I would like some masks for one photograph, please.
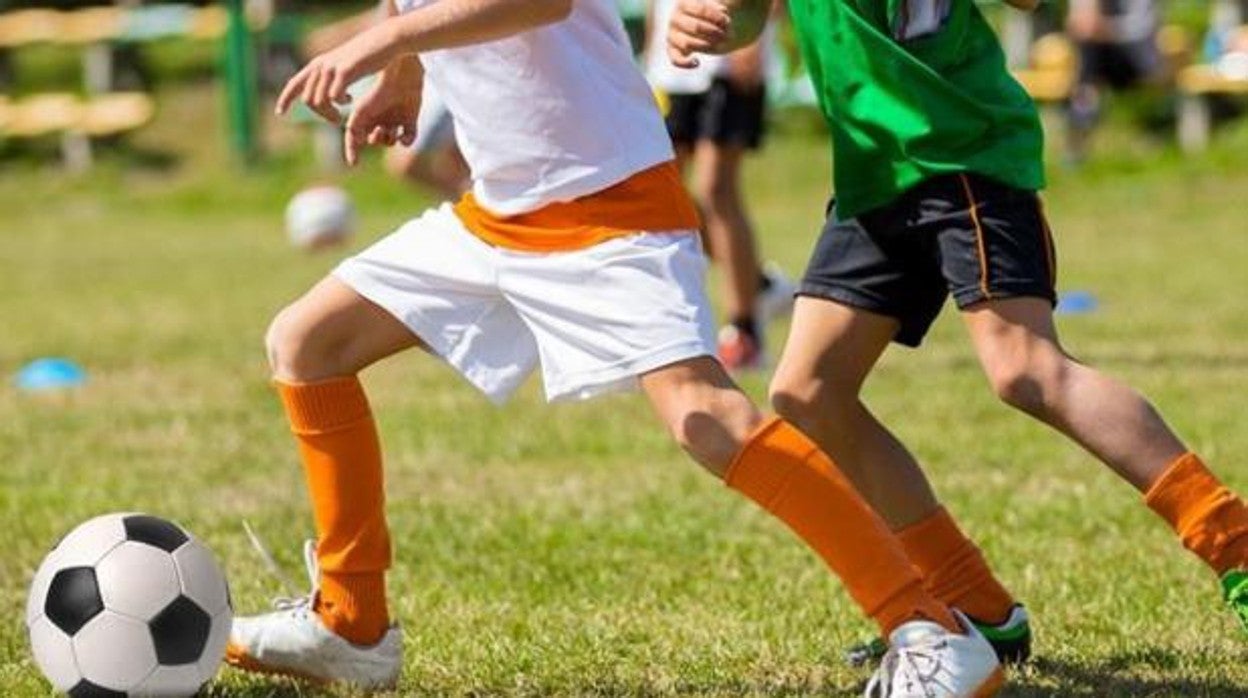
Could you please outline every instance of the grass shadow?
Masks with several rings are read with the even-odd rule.
[[[330,694],[321,694],[308,690],[303,690],[288,686],[251,686],[242,688],[214,688],[197,694],[197,698],[309,698],[322,695],[328,696]]]
[[[270,679],[258,679],[242,686],[217,683],[208,686],[197,694],[197,698],[340,698],[345,695],[341,692],[333,692],[309,683],[286,679],[272,678]]]
[[[1160,648],[1150,648],[1113,656],[1096,664],[1078,663],[1042,657],[1033,658],[1026,668],[1012,672],[1008,686],[1001,694],[1002,698],[1049,698],[1057,696],[1095,696],[1099,698],[1159,698],[1163,697],[1202,698],[1241,698],[1248,694],[1248,687],[1219,678],[1211,679],[1190,677],[1154,678],[1139,675],[1136,670],[1179,670],[1184,664],[1180,655]]]
[[[1175,674],[1199,672],[1199,666],[1192,666],[1192,658],[1165,648],[1143,648],[1098,661],[1078,662],[1036,656],[1023,668],[1011,671],[1008,684],[999,695],[1003,698],[1095,697],[1100,698],[1241,698],[1248,695],[1248,687],[1220,677],[1208,678]],[[754,679],[726,676],[671,680],[638,677],[584,676],[583,680],[526,683],[522,688],[513,683],[473,686],[465,695],[554,695],[622,698],[672,696],[740,697],[859,696],[866,680],[837,680],[831,675],[819,673]],[[261,680],[245,685],[214,685],[198,698],[353,698],[357,693],[323,689],[314,685],[281,679]],[[442,687],[422,687],[418,685],[383,695],[440,695]],[[1166,677],[1147,674],[1171,674]]]

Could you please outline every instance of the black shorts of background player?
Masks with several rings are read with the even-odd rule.
[[[1074,162],[1086,157],[1089,138],[1102,113],[1105,89],[1123,90],[1162,82],[1167,70],[1157,40],[1160,23],[1160,13],[1156,0],[1072,0],[1066,24],[1068,34],[1077,47],[1080,67],[1077,81],[1068,104],[1068,155]]]

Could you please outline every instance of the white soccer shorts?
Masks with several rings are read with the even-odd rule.
[[[714,356],[713,323],[704,285],[706,262],[695,231],[645,233],[613,239],[586,249],[554,253],[528,253],[488,245],[466,230],[448,203],[430,210],[335,268],[333,275],[398,319],[494,402],[503,403],[540,364],[547,400],[582,399],[608,392],[636,388],[638,375],[679,361],[700,356]]]

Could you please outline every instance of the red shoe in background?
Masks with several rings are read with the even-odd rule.
[[[719,360],[728,371],[735,372],[758,370],[764,367],[765,360],[760,341],[733,325],[726,325],[718,332],[718,344],[717,351]]]

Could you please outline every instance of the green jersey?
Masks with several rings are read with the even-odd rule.
[[[789,8],[821,107],[831,129],[838,216],[847,218],[884,204],[921,181],[940,174],[972,171],[1019,188],[1034,190],[1043,187],[1043,136],[1035,108],[1029,96],[1007,71],[1000,43],[971,0],[788,0]]]

